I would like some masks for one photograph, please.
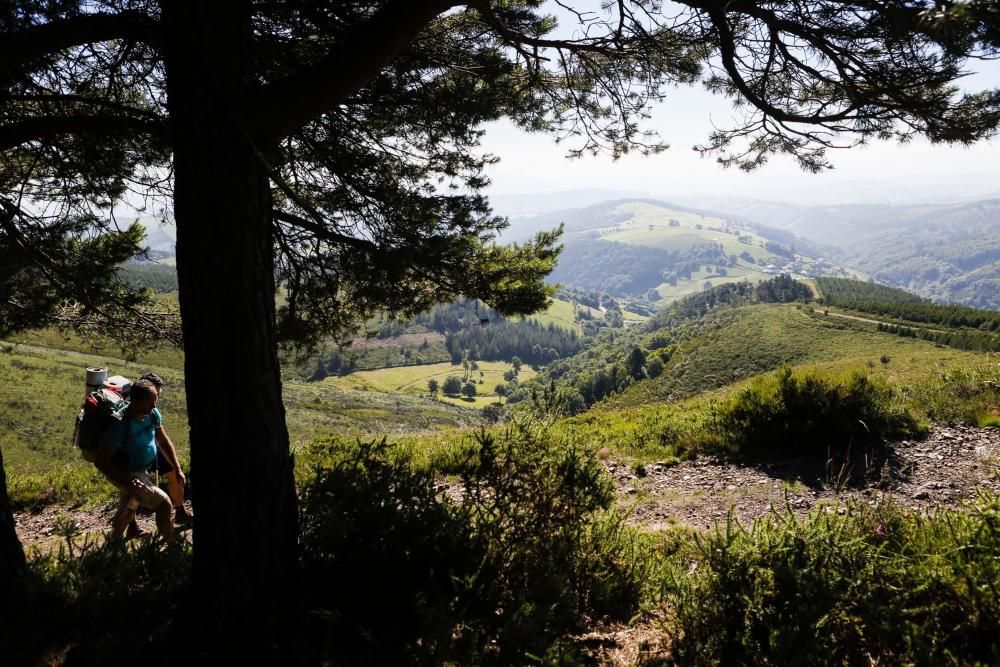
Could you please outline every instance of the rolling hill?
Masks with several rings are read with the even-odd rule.
[[[588,207],[513,219],[509,235],[511,239],[524,238],[540,230],[565,225],[565,247],[550,280],[575,289],[604,291],[615,296],[642,297],[652,302],[669,301],[714,285],[748,280],[755,283],[771,275],[788,273],[804,277],[823,275],[859,275],[818,256],[812,244],[804,243],[790,233],[727,216],[650,199],[607,201]]]

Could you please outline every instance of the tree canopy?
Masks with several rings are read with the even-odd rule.
[[[518,251],[493,247],[487,242],[501,225],[481,193],[484,167],[496,158],[476,151],[484,123],[506,117],[529,131],[550,131],[569,142],[569,154],[663,150],[664,144],[641,124],[649,104],[662,98],[669,85],[699,82],[732,99],[744,122],[715,132],[702,147],[725,163],[754,169],[775,152],[791,153],[807,169],[823,168],[828,147],[879,138],[925,135],[934,141],[969,142],[994,134],[1000,117],[1000,92],[956,90],[968,57],[995,57],[998,45],[996,4],[985,0],[957,3],[883,1],[823,2],[621,2],[601,12],[564,3],[560,9],[537,1],[453,3],[448,1],[348,2],[320,8],[311,3],[234,2],[248,58],[242,82],[246,137],[270,181],[277,281],[288,296],[278,316],[281,337],[311,343],[379,309],[412,314],[455,294],[475,294],[505,313],[539,308],[547,293],[536,284],[552,265],[553,237],[546,236]],[[4,304],[4,326],[36,323],[39,313],[56,315],[55,306],[37,294],[40,282],[59,287],[63,300],[89,307],[114,302],[136,317],[135,294],[82,291],[87,282],[72,274],[100,257],[109,268],[120,263],[124,247],[138,253],[138,244],[71,250],[60,237],[116,228],[107,211],[126,200],[171,215],[172,143],[180,140],[171,124],[167,56],[173,46],[164,28],[167,3],[144,0],[10,2],[0,16],[4,42],[0,50],[0,140],[5,246],[30,243],[35,267],[34,293]],[[25,270],[5,281],[23,293]],[[18,320],[28,303],[46,306]]]

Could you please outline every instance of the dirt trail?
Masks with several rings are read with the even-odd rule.
[[[823,466],[795,460],[751,466],[720,462],[705,458],[676,465],[652,464],[640,470],[613,461],[606,466],[618,485],[620,502],[630,509],[630,521],[656,529],[678,524],[705,529],[725,520],[731,507],[735,517],[746,525],[772,509],[788,507],[800,515],[818,506],[835,506],[849,499],[872,503],[891,497],[900,506],[924,509],[955,505],[974,496],[980,490],[1000,491],[1000,429],[981,429],[963,426],[936,426],[924,441],[903,441],[889,445],[877,461],[854,460],[850,465]]]
[[[902,506],[923,509],[955,505],[982,490],[1000,491],[1000,429],[982,429],[965,426],[936,426],[924,441],[906,441],[890,444],[878,462],[855,460],[851,466],[826,467],[795,460],[750,466],[717,461],[706,457],[674,465],[653,463],[638,471],[622,462],[610,461],[605,465],[617,484],[620,505],[630,510],[630,522],[657,529],[679,524],[703,529],[725,520],[731,508],[737,519],[746,525],[769,512],[772,507],[788,507],[800,515],[818,506],[834,506],[851,499],[872,503],[889,497]],[[98,535],[106,531],[114,511],[114,504],[89,509],[48,506],[37,512],[15,512],[17,532],[25,547],[49,551],[64,541],[65,526],[75,524],[77,532]],[[155,528],[152,514],[138,517],[141,525],[150,531]],[[849,474],[854,474],[850,483],[844,483]]]
[[[101,506],[90,508],[72,508],[56,505],[47,506],[38,511],[29,511],[15,512],[14,516],[17,534],[27,552],[38,551],[42,553],[52,552],[66,543],[66,536],[69,532],[81,537],[74,538],[74,543],[79,544],[85,535],[90,539],[104,539],[117,508],[117,503],[113,502]],[[145,512],[139,514],[137,518],[141,527],[152,532],[156,531],[154,514]],[[186,507],[190,511],[192,506],[187,502]]]

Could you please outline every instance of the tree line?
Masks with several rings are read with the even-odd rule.
[[[178,283],[176,269],[172,266],[160,264],[143,262],[130,262],[120,269],[120,278],[128,285],[135,288],[146,288],[158,293],[178,292]]]
[[[837,278],[818,278],[817,284],[822,292],[824,303],[848,309],[903,320],[959,328],[967,327],[992,331],[1000,331],[1000,312],[973,308],[959,305],[937,304],[899,289],[863,282]]]
[[[897,335],[903,337],[917,338],[957,349],[984,352],[1000,352],[1000,336],[984,332],[968,330],[946,331],[939,331],[890,323],[879,322],[877,326],[878,331]]]
[[[807,300],[813,296],[808,286],[786,274],[783,274],[756,284],[746,281],[724,284],[687,296],[656,316],[647,325],[653,327],[663,327],[668,320],[697,318],[720,306],[736,306],[760,303],[789,303],[798,300]]]
[[[459,361],[466,355],[471,359],[508,361],[515,356],[534,366],[546,365],[560,358],[571,356],[579,352],[582,346],[576,332],[552,324],[544,325],[533,320],[514,322],[507,320],[501,320],[497,322],[468,328],[448,333],[445,344],[454,362]]]

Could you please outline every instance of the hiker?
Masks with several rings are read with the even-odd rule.
[[[165,458],[176,471],[182,489],[184,480],[173,445],[162,429],[162,418],[156,405],[159,395],[155,385],[149,378],[137,380],[131,387],[130,401],[123,410],[120,421],[116,421],[103,433],[94,463],[110,482],[118,488],[121,494],[119,508],[112,522],[112,539],[120,539],[134,516],[135,509],[140,505],[154,511],[158,529],[168,543],[173,541],[172,503],[168,495],[149,479],[147,471],[154,465],[157,451],[162,450]]]
[[[156,432],[157,441],[156,464],[149,472],[154,471],[167,479],[168,488],[167,492],[173,506],[175,523],[181,525],[190,525],[193,521],[193,516],[186,508],[184,504],[184,498],[185,478],[179,466],[169,461],[163,452],[166,447],[174,448],[162,424],[160,430]],[[155,373],[149,372],[140,377],[153,383],[159,396],[161,396],[164,384],[163,380]],[[127,537],[141,536],[145,534],[134,519],[130,524],[127,533]],[[161,437],[167,441],[161,444]]]

